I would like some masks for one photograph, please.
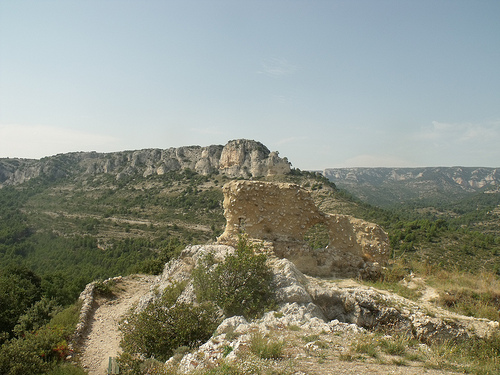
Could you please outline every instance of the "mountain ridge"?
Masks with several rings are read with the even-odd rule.
[[[56,179],[72,176],[78,174],[87,175],[108,174],[119,180],[138,173],[144,177],[152,175],[162,175],[169,172],[190,169],[202,175],[217,173],[233,178],[243,177],[247,178],[289,173],[291,165],[286,158],[280,158],[277,151],[271,152],[266,146],[259,142],[252,140],[240,139],[229,141],[226,145],[194,146],[185,146],[176,148],[160,149],[147,149],[115,152],[109,153],[85,152],[76,152],[60,154],[40,159],[0,158],[0,187],[20,184],[37,177]]]
[[[375,167],[371,168],[361,167],[354,168],[328,168],[322,171],[323,175],[340,188],[348,191],[362,200],[372,204],[386,207],[400,203],[433,199],[439,199],[462,198],[470,194],[479,192],[496,193],[500,191],[500,168],[482,167],[423,167],[405,168]]]

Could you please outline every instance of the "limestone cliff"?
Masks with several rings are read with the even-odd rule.
[[[280,158],[277,152],[272,152],[260,142],[249,140],[234,140],[228,142],[225,146],[215,145],[205,147],[197,146],[192,146],[164,149],[149,149],[108,153],[84,152],[61,154],[37,160],[31,159],[0,159],[0,187],[20,184],[33,178],[40,177],[51,179],[73,176],[80,174],[84,176],[100,174],[110,174],[118,180],[135,175],[145,176],[160,175],[173,171],[178,171],[189,169],[204,175],[219,173],[234,178],[242,177],[247,178],[280,174],[286,174],[290,172],[290,164],[286,158]]]

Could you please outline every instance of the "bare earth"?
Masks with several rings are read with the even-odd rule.
[[[90,375],[102,375],[106,374],[110,357],[117,357],[119,350],[119,345],[121,337],[118,327],[118,323],[123,316],[141,297],[147,293],[156,277],[152,276],[137,275],[122,278],[116,285],[115,297],[111,299],[97,298],[97,307],[95,311],[88,335],[83,342],[80,358],[81,364]]]

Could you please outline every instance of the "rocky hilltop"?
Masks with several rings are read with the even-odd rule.
[[[388,206],[413,200],[460,198],[472,193],[483,192],[496,193],[500,188],[500,168],[448,167],[423,167],[421,168],[330,168],[323,171],[324,176],[341,188],[350,192],[369,203],[384,206]]]
[[[282,259],[270,254],[267,263],[272,273],[276,305],[272,311],[268,311],[259,319],[248,320],[240,315],[227,317],[219,324],[212,337],[187,351],[175,354],[164,365],[167,373],[184,374],[198,374],[219,367],[222,374],[224,369],[231,366],[244,370],[235,373],[304,375],[309,374],[385,374],[414,375],[423,373],[436,375],[455,374],[459,372],[433,369],[443,367],[445,362],[436,362],[435,348],[442,344],[450,352],[455,345],[466,342],[475,343],[493,336],[498,330],[498,322],[463,316],[444,310],[425,298],[414,301],[361,284],[354,280],[311,277],[302,273],[289,259]],[[197,303],[192,277],[193,271],[209,253],[218,264],[235,253],[234,247],[223,245],[195,245],[186,247],[179,256],[166,264],[163,273],[154,280],[143,275],[134,275],[123,278],[119,277],[105,281],[117,286],[118,295],[109,300],[96,298],[95,283],[89,284],[80,297],[82,304],[79,327],[73,343],[89,375],[97,375],[105,372],[109,358],[118,355],[120,336],[117,323],[134,301],[138,301],[134,312],[143,311],[173,285],[186,285],[176,302],[183,304]],[[283,357],[278,360],[263,360],[249,355],[255,335],[285,345]],[[386,350],[387,354],[376,352],[379,345],[400,349]],[[409,338],[403,349],[401,337]],[[402,362],[401,354],[412,360]],[[434,289],[425,285],[426,293]],[[365,352],[362,347],[373,349]],[[410,278],[411,282],[420,281]]]
[[[280,174],[286,174],[290,172],[290,164],[286,158],[280,158],[277,152],[272,152],[260,142],[249,140],[241,139],[229,141],[226,145],[194,146],[164,149],[149,149],[108,153],[82,152],[60,154],[38,160],[30,159],[5,158],[0,160],[0,187],[20,184],[33,178],[40,177],[51,179],[57,179],[79,174],[84,176],[102,174],[110,174],[118,180],[135,175],[146,177],[152,175],[162,175],[172,171],[177,171],[189,169],[204,175],[219,173],[232,178],[242,177],[247,178]]]

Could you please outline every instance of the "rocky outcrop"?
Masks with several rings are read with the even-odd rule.
[[[498,322],[455,315],[438,308],[423,307],[402,297],[388,294],[352,281],[347,285],[340,280],[323,280],[304,275],[291,261],[270,256],[268,263],[274,275],[273,282],[277,305],[276,309],[267,313],[261,318],[254,321],[248,321],[240,316],[229,317],[220,324],[212,338],[196,350],[167,362],[177,367],[181,374],[213,364],[224,357],[228,360],[239,357],[240,351],[247,348],[251,339],[251,333],[258,331],[264,334],[271,332],[281,332],[288,327],[294,327],[310,334],[354,334],[372,330],[380,330],[388,334],[403,333],[413,336],[422,342],[428,344],[438,341],[464,340],[473,337],[486,337],[498,330]],[[222,261],[226,255],[235,252],[232,247],[220,245],[197,245],[186,248],[177,259],[171,261],[166,265],[163,273],[152,290],[160,291],[173,282],[184,281],[188,283],[186,290],[179,298],[186,299],[187,294],[190,302],[196,302],[196,297],[189,287],[191,271],[205,254],[212,253],[217,261]],[[143,308],[156,294],[152,293],[144,297],[138,308]],[[224,349],[229,347],[233,349],[229,355]]]
[[[233,244],[241,233],[246,233],[250,238],[271,242],[275,254],[279,257],[291,260],[302,272],[316,276],[359,276],[366,277],[378,272],[379,267],[387,262],[390,250],[387,235],[378,225],[345,215],[325,214],[317,208],[309,192],[297,185],[284,183],[272,183],[257,181],[231,181],[223,187],[224,197],[224,213],[227,222],[225,232],[217,239],[221,243]],[[328,245],[320,249],[312,249],[306,244],[305,235],[314,225],[323,225],[326,229],[329,239]]]
[[[11,185],[16,185],[37,177],[53,179],[78,175],[87,176],[102,174],[108,174],[113,176],[118,180],[137,175],[144,177],[189,169],[203,175],[218,173],[234,178],[242,177],[247,178],[280,174],[286,174],[290,172],[290,164],[286,158],[280,158],[277,152],[270,152],[268,148],[259,142],[251,140],[234,140],[228,142],[225,146],[215,145],[205,147],[197,146],[192,146],[164,149],[149,149],[108,153],[85,152],[62,154],[37,160],[29,159],[0,159],[0,187]]]
[[[246,177],[270,176],[280,174],[288,174],[290,171],[290,164],[286,158],[282,159],[278,157],[278,152],[271,152],[262,144],[247,140],[236,140],[228,143],[223,149],[220,157],[219,168],[225,174],[231,177],[238,177],[242,176],[242,171],[247,174]]]

